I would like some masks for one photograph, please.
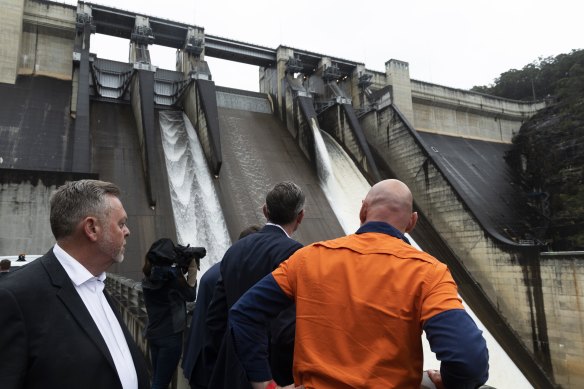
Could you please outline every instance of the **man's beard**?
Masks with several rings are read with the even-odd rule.
[[[114,243],[110,233],[106,232],[103,240],[100,244],[100,249],[105,253],[112,259],[114,263],[122,263],[124,259],[124,246],[116,247]]]

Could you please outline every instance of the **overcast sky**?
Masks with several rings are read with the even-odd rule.
[[[584,3],[576,0],[473,0],[420,0],[338,1],[224,0],[194,1],[190,0],[138,1],[134,0],[95,0],[94,3],[120,8],[149,16],[160,17],[203,27],[208,34],[274,48],[283,45],[363,63],[369,70],[384,71],[384,63],[391,58],[410,63],[410,78],[457,88],[468,89],[473,86],[491,84],[501,73],[513,68],[519,69],[541,57],[553,56],[584,48],[582,26]],[[258,89],[258,71],[256,67],[208,58],[214,82],[219,85],[251,90]],[[98,57],[128,61],[128,42],[94,35],[90,51],[97,53]],[[153,66],[174,70],[174,49],[150,48]],[[77,4],[72,0],[64,0],[70,4]]]

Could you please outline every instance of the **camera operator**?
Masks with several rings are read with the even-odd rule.
[[[176,245],[169,239],[163,238],[153,243],[147,254],[143,270],[145,277],[142,283],[143,292],[148,318],[148,322],[145,335],[149,342],[152,365],[152,389],[167,389],[169,384],[176,369],[182,353],[183,333],[186,326],[186,302],[195,300],[196,294],[196,275],[199,268],[200,258],[204,257],[206,253],[205,248]]]

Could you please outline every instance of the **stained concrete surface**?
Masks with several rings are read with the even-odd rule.
[[[305,217],[294,238],[302,243],[307,244],[344,235],[343,231],[320,186],[315,169],[303,155],[290,134],[279,120],[272,114],[253,112],[224,108],[219,108],[219,116],[221,132],[221,143],[223,154],[223,165],[216,185],[220,200],[232,240],[236,239],[241,230],[252,224],[264,224],[265,219],[262,213],[262,206],[267,192],[278,182],[290,180],[299,185],[306,193]]]
[[[94,101],[91,106],[92,166],[92,170],[99,173],[100,179],[116,183],[122,190],[121,198],[128,217],[128,224],[131,234],[127,240],[125,259],[121,264],[114,264],[108,271],[121,274],[137,280],[142,278],[141,270],[144,258],[151,244],[159,238],[166,237],[176,240],[176,231],[171,207],[168,181],[165,169],[158,169],[158,176],[151,176],[158,201],[154,209],[149,206],[137,130],[130,104],[116,104]],[[164,162],[162,151],[158,121],[155,120],[156,155],[151,156],[161,167]]]

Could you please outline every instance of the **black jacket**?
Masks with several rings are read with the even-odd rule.
[[[217,262],[204,273],[200,280],[197,298],[190,326],[184,347],[182,362],[183,373],[189,381],[191,388],[205,388],[209,379],[205,373],[205,365],[203,359],[203,353],[204,343],[207,336],[206,326],[206,322],[208,307],[211,301],[215,287],[220,275],[220,262]]]
[[[99,330],[73,284],[51,249],[48,253],[3,280],[0,284],[0,300],[2,304],[0,311],[0,361],[0,388],[7,389],[61,388],[59,389],[98,388],[123,389],[111,355]],[[150,384],[145,359],[132,338],[107,292],[104,290],[105,297],[116,315],[123,331],[133,359],[140,389],[150,388]]]
[[[172,278],[162,281],[154,281],[149,278],[145,278],[142,282],[144,300],[148,317],[148,323],[145,332],[145,337],[148,339],[158,338],[172,335],[183,331],[186,326],[186,301],[195,301],[196,293],[196,288],[188,285],[185,280],[184,276],[177,271]]]

